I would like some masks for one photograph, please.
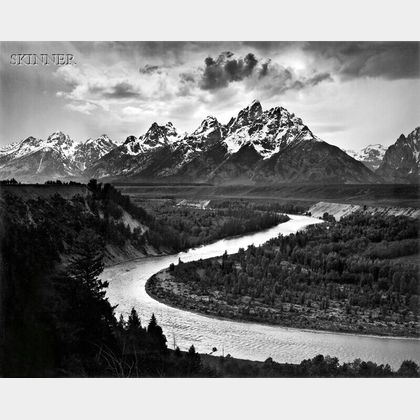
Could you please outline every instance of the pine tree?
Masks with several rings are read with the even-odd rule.
[[[99,350],[104,345],[109,347],[113,345],[113,330],[116,325],[114,314],[114,309],[109,303],[105,296],[108,283],[103,281],[98,278],[103,269],[103,244],[99,237],[90,228],[80,232],[72,250],[70,262],[67,268],[69,279],[69,288],[71,307],[68,314],[75,330],[77,346],[77,351],[93,357]]]
[[[194,345],[191,345],[187,354],[187,356],[189,367],[189,373],[191,374],[199,371],[201,367],[201,361],[200,356],[196,351]]]
[[[129,316],[127,326],[129,331],[136,331],[140,329],[141,329],[141,322],[136,310],[133,307]]]
[[[147,328],[147,332],[155,346],[155,348],[159,351],[164,352],[168,349],[166,344],[167,340],[165,334],[164,336],[163,331],[161,327],[157,324],[156,318],[154,314],[153,313]]]
[[[98,277],[102,272],[104,267],[103,260],[103,245],[101,239],[96,235],[94,231],[90,229],[87,229],[80,232],[72,251],[72,255],[68,269],[70,276],[76,280],[82,287],[87,289],[93,294],[94,298],[100,300],[104,298],[105,294],[105,290],[108,286],[108,282],[101,281]]]
[[[148,332],[150,333],[154,331],[156,329],[157,325],[157,321],[155,316],[153,312],[152,315],[148,325]]]
[[[119,319],[117,326],[120,330],[124,330],[126,325],[126,322],[123,315],[121,313]]]

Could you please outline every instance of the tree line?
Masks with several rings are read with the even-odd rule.
[[[314,225],[303,231],[287,236],[280,236],[257,248],[253,246],[234,255],[225,255],[220,259],[213,259],[182,264],[173,267],[174,280],[187,284],[191,295],[220,297],[212,300],[216,312],[220,315],[305,327],[328,329],[354,328],[367,332],[389,333],[415,335],[419,334],[419,275],[418,264],[403,258],[418,253],[418,221],[402,216],[373,216],[357,213],[335,222]],[[166,298],[176,300],[181,304],[187,304],[188,298],[171,295]]]
[[[141,207],[154,216],[153,220],[149,222],[150,229],[147,234],[148,241],[155,246],[165,244],[178,252],[186,249],[214,241],[225,237],[245,234],[269,228],[289,220],[288,216],[279,213],[268,209],[263,211],[250,207],[246,207],[240,204],[231,203],[226,207],[219,206],[216,208],[200,209],[177,206],[176,200],[170,199],[163,200],[141,201]]]

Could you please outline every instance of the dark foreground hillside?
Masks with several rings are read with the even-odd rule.
[[[174,360],[168,352],[164,335],[154,316],[143,329],[134,309],[127,320],[115,319],[114,310],[106,296],[107,283],[98,278],[104,267],[105,244],[117,244],[121,241],[136,241],[137,237],[116,220],[122,206],[129,207],[118,194],[111,200],[112,191],[97,187],[88,197],[75,196],[69,201],[57,194],[50,197],[25,200],[12,194],[3,194],[1,198],[0,230],[1,236],[0,294],[1,298],[0,313],[1,330],[0,353],[0,375],[10,377],[124,376],[180,376],[209,375],[195,361],[198,356],[193,352],[181,360]],[[132,207],[131,213],[144,220],[152,220],[142,209]],[[106,212],[108,217],[98,217]]]

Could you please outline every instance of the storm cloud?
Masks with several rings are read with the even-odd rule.
[[[100,93],[104,98],[115,99],[123,99],[136,98],[140,97],[139,91],[133,85],[128,82],[119,82],[112,86],[108,87],[105,89],[97,89],[96,93]]]
[[[215,91],[227,87],[230,83],[242,81],[248,89],[259,89],[266,92],[271,90],[271,94],[276,94],[285,92],[289,90],[299,90],[309,87],[315,86],[324,81],[332,81],[331,73],[327,72],[313,72],[306,74],[297,74],[293,69],[274,62],[270,58],[259,59],[252,53],[248,53],[243,58],[237,57],[231,52],[223,52],[215,59],[209,56],[205,60],[205,66],[202,72],[199,82],[199,87],[204,90],[211,91]]]
[[[325,59],[335,61],[336,72],[345,79],[350,79],[366,77],[374,77],[389,80],[420,78],[420,42],[308,42],[303,49],[309,53],[315,54],[321,59]]]
[[[281,91],[285,91],[291,89],[298,90],[303,89],[307,87],[311,87],[315,86],[324,81],[332,81],[332,78],[330,74],[326,72],[322,73],[316,74],[315,75],[310,77],[306,77],[301,79],[294,80],[292,84],[288,86],[285,86],[283,90]]]
[[[229,83],[242,80],[250,76],[254,71],[256,69],[259,62],[253,53],[249,53],[243,58],[236,58],[232,52],[223,52],[215,59],[208,57],[204,60],[205,66],[200,83],[200,87],[205,90],[210,90],[219,89],[228,86]]]
[[[139,71],[142,74],[152,74],[159,71],[160,67],[156,65],[152,65],[146,64],[146,65],[140,68]]]

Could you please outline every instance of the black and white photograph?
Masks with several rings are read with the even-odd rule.
[[[111,379],[113,388],[124,380],[183,378],[193,385],[198,378],[221,381],[269,378],[279,380],[332,378],[334,387],[338,378],[371,379],[420,378],[420,193],[420,42],[415,40],[316,40],[253,39],[251,29],[243,40],[145,40],[0,40],[0,377],[5,378],[96,378]]]

